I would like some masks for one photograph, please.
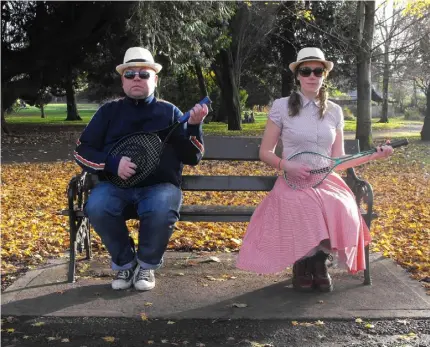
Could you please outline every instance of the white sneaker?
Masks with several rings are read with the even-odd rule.
[[[112,282],[112,288],[115,290],[122,290],[127,289],[131,287],[133,282],[134,270],[132,267],[131,269],[118,271],[118,272],[115,278]]]
[[[143,269],[139,264],[135,269],[134,273],[133,282],[134,286],[137,290],[144,291],[150,290],[154,288],[155,286],[155,281],[154,270],[150,269]]]

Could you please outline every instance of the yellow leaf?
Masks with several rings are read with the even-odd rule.
[[[41,326],[45,324],[45,322],[35,322],[37,323],[33,323],[32,326],[36,326],[37,327]]]
[[[110,336],[106,336],[102,338],[104,341],[109,342],[111,343],[115,341],[115,337]]]
[[[15,332],[15,329],[14,328],[9,328],[5,330],[9,333],[11,333]]]
[[[142,321],[147,321],[148,319],[147,315],[145,314],[147,313],[142,313],[140,314]]]
[[[360,318],[358,318],[354,321],[357,323],[361,323],[364,321]]]

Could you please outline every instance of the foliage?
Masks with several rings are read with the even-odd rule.
[[[239,96],[241,108],[242,111],[246,110],[245,109],[246,103],[248,98],[248,94],[246,90],[242,89],[240,89],[239,92]]]
[[[403,12],[406,15],[411,14],[409,15],[415,16],[420,18],[421,17],[425,16],[425,15],[430,8],[430,0],[410,0],[406,1],[406,6]]]
[[[103,54],[103,37],[110,35],[110,28],[116,23],[124,23],[131,3],[99,2],[26,2],[2,1],[2,95],[5,99],[5,108],[18,97],[24,98],[29,104],[34,104],[39,90],[50,86],[52,94],[60,93],[64,95],[65,89],[78,81],[78,76],[85,68],[88,55]]]
[[[208,67],[219,49],[229,44],[229,39],[222,24],[230,18],[234,10],[234,4],[226,2],[165,2],[149,1],[147,2],[139,2],[134,9],[133,14],[127,22],[128,31],[135,37],[136,44],[147,48],[165,62],[164,67],[175,72],[184,73],[197,61],[202,67]]]
[[[20,99],[16,99],[14,102],[6,111],[7,114],[15,114],[19,112],[24,108],[26,107],[26,102]]]
[[[347,106],[343,106],[345,107],[342,107],[344,118],[346,120],[350,121],[354,121],[356,118],[352,111]]]
[[[410,108],[406,108],[404,113],[405,117],[405,120],[423,120],[424,117],[423,116],[419,110],[419,109],[408,107]]]

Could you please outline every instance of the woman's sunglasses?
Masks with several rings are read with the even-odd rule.
[[[315,77],[322,77],[324,73],[326,70],[323,68],[318,68],[312,69],[309,67],[303,67],[298,69],[298,73],[303,77],[309,77],[313,71]]]
[[[144,80],[149,79],[150,75],[151,74],[147,71],[143,70],[139,71],[127,70],[123,73],[123,77],[130,80],[135,78],[136,75],[140,77],[139,78]]]

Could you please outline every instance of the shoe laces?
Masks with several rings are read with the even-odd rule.
[[[127,280],[130,274],[129,275],[130,270],[120,270],[117,274],[116,279],[120,279]]]
[[[140,268],[138,273],[136,277],[137,282],[138,281],[142,280],[149,281],[151,280],[151,270],[149,269],[144,269]]]

